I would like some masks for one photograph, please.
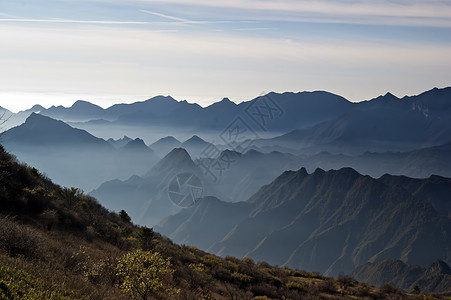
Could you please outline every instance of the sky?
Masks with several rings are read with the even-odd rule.
[[[52,105],[70,106],[77,100],[82,99],[106,107],[119,103],[128,103],[160,95],[170,95],[178,100],[187,100],[205,106],[227,97],[237,103],[271,92],[326,90],[340,95],[351,101],[367,100],[390,91],[399,97],[417,94],[435,87],[451,86],[451,1],[419,0],[376,1],[364,0],[155,0],[0,0],[0,106],[16,112],[38,104],[48,107]]]

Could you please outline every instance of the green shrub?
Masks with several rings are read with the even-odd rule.
[[[65,290],[63,286],[52,284],[52,287],[48,286],[44,281],[29,274],[23,271],[8,267],[0,266],[0,299],[83,299],[75,291]]]
[[[234,280],[238,281],[243,284],[248,284],[252,282],[252,277],[248,275],[242,273],[234,272],[231,275]]]
[[[144,251],[140,249],[135,251],[127,253],[118,260],[116,270],[120,280],[118,287],[133,298],[147,299],[152,295],[163,294],[167,296],[179,294],[180,290],[172,287],[168,281],[168,276],[172,275],[174,271],[169,259],[165,259],[157,252]]]
[[[302,284],[295,282],[294,282],[291,281],[286,283],[286,288],[290,290],[305,291],[305,290]]]

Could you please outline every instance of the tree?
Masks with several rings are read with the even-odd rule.
[[[61,195],[69,204],[69,208],[72,208],[72,204],[74,203],[77,198],[77,196],[80,192],[78,188],[70,187],[72,188],[63,188],[61,191]]]
[[[143,250],[147,250],[148,251],[153,249],[154,247],[154,243],[155,235],[153,229],[154,228],[149,228],[143,225],[137,233],[137,237],[139,244]]]
[[[127,222],[130,222],[131,220],[130,216],[129,216],[125,210],[121,210],[119,213],[119,217],[123,220]]]
[[[169,278],[174,271],[168,258],[164,259],[158,252],[150,252],[139,249],[137,250],[126,254],[119,259],[116,269],[118,275],[121,279],[119,284],[119,288],[130,295],[133,298],[139,298],[144,300],[149,299],[150,295],[157,297],[170,297],[180,293],[179,289],[175,289],[168,284]]]

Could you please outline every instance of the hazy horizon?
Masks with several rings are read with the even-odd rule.
[[[305,90],[301,91],[273,91],[267,92],[245,99],[231,99],[227,96],[209,101],[199,102],[192,101],[186,98],[180,99],[176,98],[171,95],[167,95],[159,94],[151,96],[126,96],[122,95],[122,97],[113,95],[109,96],[78,97],[75,101],[71,94],[52,95],[38,94],[36,97],[26,98],[30,101],[19,101],[25,97],[11,94],[12,100],[16,100],[13,104],[1,105],[0,106],[14,113],[30,109],[35,105],[40,105],[47,109],[53,106],[62,106],[68,108],[70,107],[78,101],[86,101],[106,109],[117,104],[130,104],[138,102],[142,102],[158,96],[170,96],[179,102],[184,101],[197,104],[205,108],[226,98],[237,104],[254,99],[271,92],[281,93],[288,92],[296,93],[301,92],[308,92],[323,91],[338,95],[343,97],[350,101],[355,103],[370,100],[386,94],[390,93],[399,98],[403,98],[405,96],[414,96],[422,93],[426,91],[424,90],[414,93],[398,95],[390,91],[378,95],[374,95],[368,98],[355,100],[346,98],[345,96],[330,91],[322,90],[316,90],[308,91]],[[427,90],[430,90],[434,88],[446,88],[450,86],[444,86],[442,87],[432,87]],[[35,99],[42,102],[32,102]],[[48,101],[53,99],[55,102]],[[46,105],[41,103],[49,103]]]
[[[283,0],[275,2],[242,0],[234,1],[173,0],[169,1],[128,1],[124,3],[112,0],[94,1],[6,1],[0,4],[1,70],[0,105],[14,111],[26,109],[38,103],[44,106],[59,105],[69,106],[79,98],[106,107],[118,102],[133,102],[161,94],[198,103],[205,106],[226,97],[235,102],[251,99],[268,92],[325,90],[342,96],[352,101],[364,100],[390,92],[397,96],[412,95],[431,88],[448,86],[451,75],[451,4],[447,1],[316,1],[301,1]]]

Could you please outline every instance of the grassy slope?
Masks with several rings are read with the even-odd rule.
[[[118,288],[124,278],[117,275],[116,268],[118,259],[129,252],[139,248],[158,252],[172,262],[173,274],[164,280],[170,286],[181,290],[177,298],[184,299],[359,299],[423,299],[422,296],[406,295],[389,286],[378,289],[358,283],[347,277],[336,279],[326,278],[318,274],[284,268],[273,267],[263,262],[255,263],[249,258],[239,259],[233,257],[219,258],[192,247],[175,245],[170,240],[150,231],[135,225],[102,207],[96,200],[75,189],[62,188],[54,184],[35,169],[18,163],[0,145],[0,299],[131,299],[129,295]],[[154,293],[151,298],[170,298],[161,293]]]

